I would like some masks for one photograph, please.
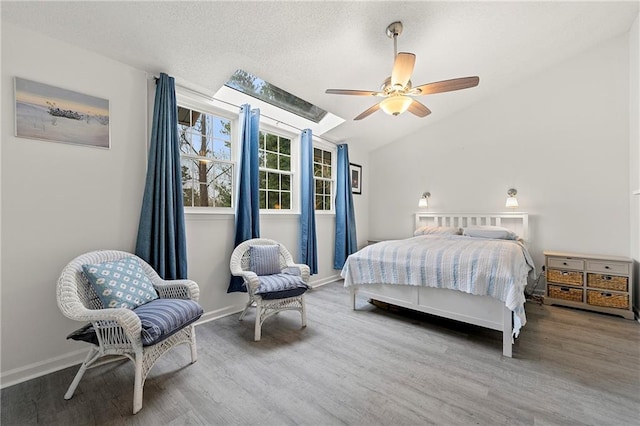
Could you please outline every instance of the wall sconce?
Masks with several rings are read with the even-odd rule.
[[[428,199],[431,195],[430,192],[424,192],[419,200],[418,207],[423,208],[429,207],[428,206]]]
[[[517,198],[516,199],[517,190],[513,188],[510,188],[507,192],[508,196],[505,206],[509,208],[516,208],[519,206]]]

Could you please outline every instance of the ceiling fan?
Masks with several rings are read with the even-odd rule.
[[[402,33],[403,27],[401,22],[397,21],[390,24],[386,30],[387,36],[394,39],[394,63],[391,76],[384,81],[379,91],[339,89],[327,89],[326,94],[334,94],[383,97],[383,100],[358,115],[354,120],[360,120],[381,109],[388,114],[396,116],[408,110],[410,112],[419,117],[424,117],[432,113],[427,107],[411,96],[425,95],[459,90],[477,86],[479,82],[479,77],[475,76],[447,80],[425,84],[413,88],[410,79],[415,63],[415,54],[404,52],[397,53],[397,37]]]

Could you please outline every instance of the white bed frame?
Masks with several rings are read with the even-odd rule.
[[[368,284],[351,286],[352,307],[356,309],[356,295],[423,312],[503,332],[503,356],[512,357],[512,313],[502,301],[488,296],[480,296],[452,290],[435,288],[404,285]],[[429,225],[465,227],[475,225],[486,225],[501,226],[513,231],[527,241],[528,235],[528,213],[497,213],[467,214],[424,213],[415,213],[415,229],[421,226]]]

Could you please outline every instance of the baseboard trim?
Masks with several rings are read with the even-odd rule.
[[[309,285],[310,287],[315,288],[331,283],[341,280],[342,278],[339,274],[331,276],[327,277],[326,277],[320,280],[314,281],[315,280],[310,280]]]
[[[83,349],[77,350],[63,355],[38,362],[4,372],[0,376],[0,389],[2,389],[42,376],[82,363],[88,351],[88,347]]]
[[[73,366],[81,364],[86,356],[89,347],[88,347],[52,358],[0,373],[0,389],[2,389]],[[244,305],[240,306],[235,305],[204,313],[200,320],[195,323],[196,326],[230,315],[240,312],[244,309]]]

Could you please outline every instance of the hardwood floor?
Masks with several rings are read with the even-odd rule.
[[[385,310],[358,299],[358,311],[350,310],[348,292],[338,282],[307,292],[308,328],[300,329],[300,314],[288,311],[266,320],[260,342],[253,342],[253,311],[240,323],[237,314],[197,326],[198,362],[190,366],[188,346],[182,346],[164,356],[152,370],[145,384],[143,410],[132,416],[133,369],[132,362],[114,363],[88,371],[70,401],[62,398],[76,371],[74,367],[7,388],[1,391],[1,425],[49,424],[54,425],[181,425],[185,424],[214,425],[256,424],[263,425],[332,425],[336,424],[373,425],[563,425],[567,424],[624,425],[640,423],[640,326],[637,322],[601,314],[527,302],[528,322],[514,346],[514,359],[501,357],[502,343],[501,333],[421,314]]]

